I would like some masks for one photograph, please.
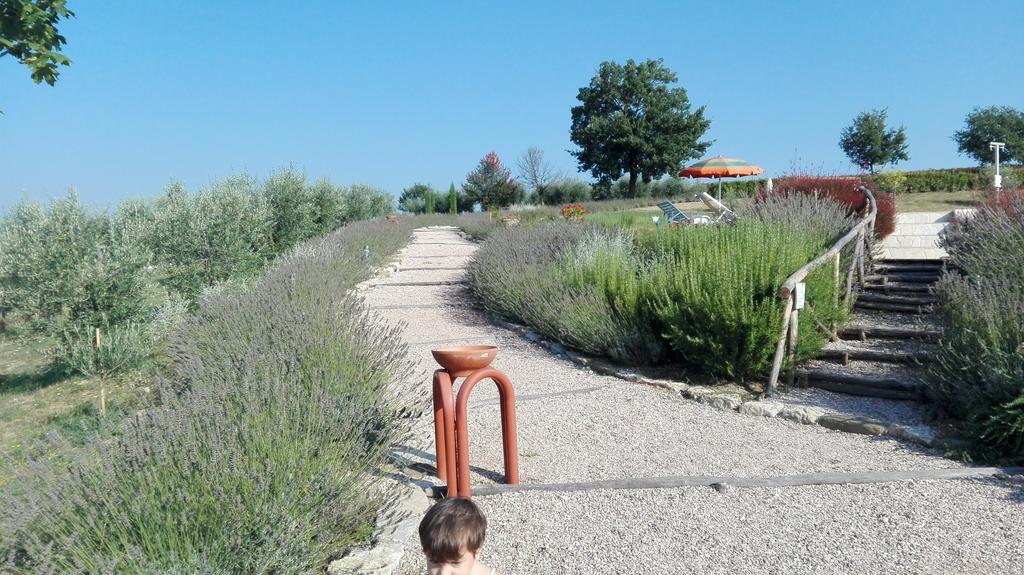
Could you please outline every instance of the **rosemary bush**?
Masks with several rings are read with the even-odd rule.
[[[968,430],[976,441],[975,452],[981,458],[1003,457],[1024,462],[1024,311],[1024,203],[1018,203],[1006,210],[982,209],[972,219],[952,229],[943,241],[954,267],[937,283],[936,290],[939,300],[937,311],[945,326],[940,352],[932,370],[936,380],[933,388],[939,402],[953,414],[968,421]]]
[[[802,227],[742,220],[734,227],[691,227],[678,230],[666,229],[641,237],[640,249],[652,262],[642,280],[645,289],[649,316],[669,343],[678,361],[700,372],[740,380],[767,373],[781,328],[783,304],[776,296],[777,289],[791,273],[822,253],[828,245],[827,235]],[[818,305],[804,312],[824,324],[843,321],[848,310],[835,303],[838,297],[830,268],[817,270],[806,278],[807,300]],[[820,349],[825,338],[809,325],[799,333],[798,355],[802,358]]]
[[[811,197],[779,197],[745,210],[737,226],[690,226],[633,232],[627,218],[619,228],[613,218],[592,226],[566,223],[495,230],[470,263],[469,279],[475,294],[489,311],[530,325],[547,337],[584,351],[635,364],[651,364],[667,358],[702,374],[741,380],[766,373],[781,327],[783,303],[775,294],[788,275],[819,255],[854,223],[846,208],[830,200]],[[803,317],[826,324],[843,322],[849,310],[839,303],[830,265],[806,278],[809,307]],[[804,358],[818,351],[825,339],[812,327],[801,330],[797,357]]]
[[[408,240],[411,222],[397,224],[356,223],[326,237],[308,242],[278,260],[262,278],[245,286],[204,295],[196,313],[170,338],[170,362],[158,385],[159,403],[127,420],[117,437],[94,444],[62,471],[38,461],[22,479],[23,489],[3,502],[5,512],[0,531],[0,565],[17,573],[319,573],[332,557],[368,537],[379,514],[386,513],[393,495],[375,472],[388,449],[407,431],[403,412],[413,405],[395,383],[412,368],[395,328],[385,326],[350,294],[354,284]]]

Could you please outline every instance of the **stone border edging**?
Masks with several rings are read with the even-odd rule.
[[[815,407],[791,406],[768,400],[745,401],[741,395],[736,393],[721,393],[709,387],[692,385],[679,382],[645,377],[631,370],[618,367],[608,362],[570,351],[557,342],[548,341],[526,326],[491,317],[492,322],[546,349],[554,355],[563,356],[577,365],[603,375],[609,375],[626,381],[648,385],[678,393],[683,397],[721,410],[736,411],[742,414],[767,417],[776,417],[807,425],[817,425],[829,429],[864,435],[886,436],[904,440],[929,448],[942,448],[947,443],[940,439],[932,427],[925,425],[910,426],[884,422],[868,418],[827,413]]]
[[[404,544],[417,530],[421,518],[430,505],[426,488],[414,480],[395,476],[395,480],[402,483],[404,493],[394,509],[386,516],[378,516],[372,545],[367,548],[357,549],[345,556],[331,562],[327,568],[328,575],[349,575],[353,574],[390,575],[397,569],[405,552]]]

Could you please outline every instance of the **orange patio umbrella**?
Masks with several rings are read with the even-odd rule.
[[[718,178],[719,182],[719,188],[718,199],[721,200],[721,179],[728,177],[742,177],[763,174],[763,169],[744,160],[735,158],[716,157],[703,160],[681,170],[677,175],[681,177]]]

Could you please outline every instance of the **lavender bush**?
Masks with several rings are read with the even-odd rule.
[[[937,400],[951,413],[968,421],[967,430],[975,440],[974,455],[985,459],[1002,457],[1024,462],[1024,203],[1015,203],[1003,210],[983,209],[970,220],[952,229],[942,242],[950,255],[951,270],[942,277],[935,288],[938,298],[937,313],[946,325],[940,351],[932,370],[936,380],[933,387]]]
[[[17,573],[319,573],[331,558],[370,535],[376,517],[387,512],[394,495],[376,473],[386,452],[406,431],[404,412],[414,405],[395,383],[411,367],[395,328],[382,325],[350,291],[354,284],[407,241],[412,222],[398,224],[360,223],[297,247],[251,285],[206,295],[195,313],[171,339],[168,350],[171,359],[158,384],[158,403],[129,419],[116,437],[96,442],[62,470],[37,460],[21,477],[21,488],[2,502],[5,511],[0,530],[0,565]]]
[[[566,223],[496,229],[470,263],[469,278],[474,293],[490,312],[530,325],[545,336],[586,352],[633,364],[655,364],[667,358],[700,374],[742,380],[765,373],[781,328],[782,304],[775,292],[788,275],[817,256],[854,223],[843,207],[829,200],[810,197],[776,198],[742,212],[739,225],[632,230],[634,217],[606,218],[596,226]],[[849,310],[838,302],[830,266],[812,273],[806,280],[809,300],[817,304],[805,313],[825,324],[843,321]],[[815,329],[801,330],[797,356],[803,359],[819,351],[825,339]]]

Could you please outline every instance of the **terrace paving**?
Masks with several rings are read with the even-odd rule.
[[[1024,484],[988,479],[760,488],[710,487],[510,493],[474,497],[489,518],[489,530],[482,560],[504,573],[771,573],[795,570],[812,573],[1016,573],[1024,552]],[[418,231],[396,264],[361,288],[366,300],[385,320],[404,323],[404,337],[419,368],[406,381],[424,409],[401,453],[413,460],[433,465],[433,428],[429,402],[432,347],[457,343],[495,343],[500,348],[494,366],[508,374],[517,389],[521,483],[533,485],[601,480],[704,475],[764,477],[821,472],[856,472],[953,469],[964,467],[934,451],[890,438],[848,434],[774,418],[748,416],[681,399],[679,394],[594,373],[486,321],[461,285],[388,286],[413,277],[402,268],[421,268],[424,255],[458,254],[437,267],[463,267],[476,247],[448,227]],[[471,400],[469,429],[473,485],[493,484],[502,475],[497,395],[492,385],[479,385]],[[424,564],[417,538],[411,535],[398,574],[420,573]],[[459,270],[437,270],[436,276],[416,270],[416,281],[458,279]]]
[[[939,246],[939,234],[951,223],[955,221],[954,212],[912,212],[896,214],[895,231],[881,241],[879,248],[879,259],[900,260],[938,260],[948,256],[945,250]]]

